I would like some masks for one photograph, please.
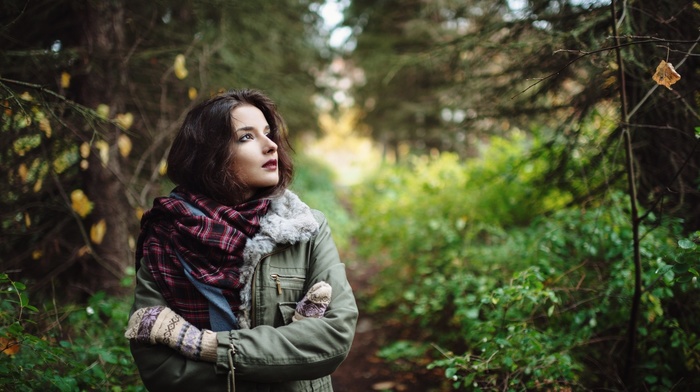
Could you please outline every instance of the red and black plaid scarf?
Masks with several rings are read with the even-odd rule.
[[[247,240],[259,230],[260,220],[267,212],[270,202],[266,199],[251,201],[232,207],[223,205],[203,195],[191,193],[178,186],[173,192],[183,200],[173,197],[162,197],[155,199],[153,207],[143,215],[136,254],[137,269],[142,258],[145,266],[152,274],[159,289],[170,307],[198,328],[210,328],[209,315],[209,303],[186,277],[182,263],[178,260],[178,253],[192,269],[192,276],[198,281],[221,289],[233,312],[239,311],[241,304],[240,292],[245,284],[239,277],[243,263],[243,250]],[[187,203],[205,214],[199,217],[189,209]]]

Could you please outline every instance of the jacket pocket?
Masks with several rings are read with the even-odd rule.
[[[295,310],[297,303],[295,302],[278,302],[279,315],[280,315],[284,325],[291,324]]]
[[[270,278],[273,282],[276,288],[277,294],[279,296],[285,295],[285,291],[291,290],[296,293],[303,290],[306,280],[305,276],[295,275],[276,273],[271,273]]]

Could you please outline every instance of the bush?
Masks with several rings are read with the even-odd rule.
[[[67,306],[61,309],[47,308],[40,310],[30,304],[23,283],[10,280],[6,274],[0,274],[0,294],[2,296],[0,318],[0,389],[16,391],[81,391],[85,390],[106,391],[144,391],[128,347],[128,341],[123,335],[129,309],[129,302],[119,298],[108,298],[101,292],[89,299],[88,307]]]
[[[632,243],[624,195],[611,191],[606,203],[589,203],[587,209],[562,207],[572,199],[564,192],[549,188],[535,195],[531,183],[545,163],[539,162],[521,163],[526,149],[519,141],[510,144],[500,141],[484,154],[490,159],[462,162],[448,153],[436,159],[417,158],[405,165],[387,167],[368,184],[354,190],[353,209],[358,216],[357,241],[359,254],[383,262],[386,269],[375,279],[377,288],[369,309],[390,312],[403,323],[420,327],[428,341],[440,347],[441,357],[430,366],[443,369],[456,388],[491,390],[622,388],[656,390],[700,385],[697,332],[694,326],[700,324],[700,306],[697,301],[697,238],[686,238],[678,232],[681,222],[656,220],[652,215],[643,228],[642,248],[644,292],[638,326],[638,359],[635,373],[643,375],[632,385],[620,385],[619,376],[624,359],[633,286]]]

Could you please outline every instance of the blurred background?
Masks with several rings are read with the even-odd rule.
[[[151,1],[1,0],[0,13],[0,227],[0,390],[143,391],[123,334],[133,290],[135,241],[141,216],[155,197],[169,193],[165,162],[170,143],[187,111],[203,98],[230,88],[263,89],[277,104],[289,127],[297,171],[292,188],[311,206],[326,213],[363,311],[353,352],[336,375],[336,390],[436,391],[459,390],[607,390],[682,391],[700,389],[700,264],[700,59],[700,3],[693,0],[407,0]]]

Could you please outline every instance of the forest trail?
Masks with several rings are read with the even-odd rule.
[[[435,392],[450,390],[444,388],[445,380],[442,371],[431,371],[423,367],[418,367],[404,363],[398,364],[388,362],[377,356],[377,352],[394,337],[401,335],[401,327],[382,320],[378,317],[363,310],[366,299],[372,291],[370,279],[379,271],[376,265],[359,261],[351,261],[347,268],[348,279],[354,290],[360,312],[354,340],[351,350],[347,358],[332,376],[334,391],[340,392],[381,391],[414,392]]]

